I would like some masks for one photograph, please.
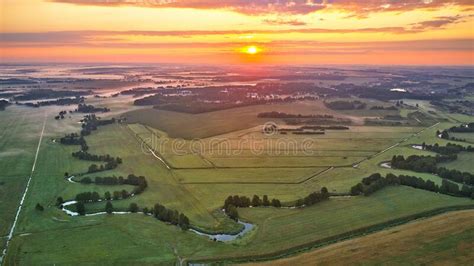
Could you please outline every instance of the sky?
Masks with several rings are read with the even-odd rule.
[[[272,64],[285,65],[308,64],[356,64],[409,65],[474,65],[474,0],[243,0],[5,0],[0,0],[0,62],[82,62],[125,63],[179,63],[202,64]]]

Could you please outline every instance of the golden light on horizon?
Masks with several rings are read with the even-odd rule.
[[[244,53],[251,55],[254,55],[261,52],[262,50],[262,49],[256,46],[255,46],[251,45],[253,46],[248,46],[244,47],[241,51]]]
[[[465,0],[451,1],[459,4],[445,6],[443,1],[428,1],[430,6],[422,1],[395,0],[390,8],[381,8],[377,1],[352,1],[348,7],[344,2],[331,4],[309,5],[304,1],[293,1],[289,6],[278,0],[261,1],[199,0],[161,1],[169,3],[162,8],[158,1],[54,0],[3,0],[0,6],[2,17],[0,29],[0,62],[53,61],[63,62],[78,61],[110,62],[118,60],[132,62],[189,63],[192,57],[192,63],[212,62],[218,64],[241,63],[304,64],[351,64],[358,61],[365,64],[421,64],[474,65],[473,39],[474,5]],[[253,4],[258,9],[248,8],[249,3]],[[125,3],[122,5],[115,5],[111,3]],[[272,6],[265,3],[277,3]]]

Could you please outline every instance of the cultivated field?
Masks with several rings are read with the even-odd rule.
[[[474,236],[474,211],[459,211],[445,214],[400,226],[362,237],[342,242],[296,256],[264,263],[259,263],[254,265],[318,265],[365,264],[363,265],[396,264],[438,264],[467,265],[473,261],[471,252],[474,248],[472,240]]]
[[[395,111],[368,110],[359,113],[339,112],[328,109],[319,101],[296,104],[260,105],[194,115],[150,109],[131,110],[129,99],[120,97],[105,100],[93,99],[92,104],[114,108],[112,112],[100,116],[105,118],[126,116],[127,121],[100,127],[85,138],[91,154],[108,154],[121,157],[124,162],[114,169],[75,177],[76,182],[86,177],[144,175],[149,185],[143,193],[126,199],[113,201],[114,210],[126,211],[131,203],[137,203],[140,208],[152,208],[156,202],[187,215],[193,228],[208,232],[236,233],[243,227],[230,219],[220,210],[228,195],[263,196],[280,199],[285,206],[325,186],[334,195],[328,201],[300,209],[278,208],[244,208],[238,210],[241,219],[255,225],[254,229],[232,243],[217,242],[142,214],[123,214],[70,217],[54,205],[58,196],[71,201],[80,192],[98,192],[101,196],[107,191],[123,190],[132,191],[132,185],[115,186],[73,183],[64,178],[65,172],[75,175],[86,172],[91,163],[71,157],[71,153],[79,150],[79,146],[60,145],[57,140],[65,134],[79,131],[81,114],[74,114],[63,120],[56,121],[53,117],[60,109],[52,107],[41,107],[42,112],[14,107],[0,114],[2,138],[0,142],[0,167],[11,172],[0,174],[1,203],[11,212],[1,214],[2,235],[6,235],[9,227],[32,166],[34,154],[45,115],[47,123],[32,181],[5,261],[7,265],[41,262],[48,264],[73,264],[77,261],[93,264],[102,264],[105,260],[113,264],[172,264],[182,262],[240,262],[243,257],[271,259],[329,243],[327,239],[362,229],[372,232],[414,220],[419,213],[429,216],[441,213],[452,207],[466,208],[474,203],[468,198],[455,197],[402,186],[385,188],[368,197],[347,195],[351,187],[367,176],[376,172],[415,175],[440,185],[443,179],[433,174],[383,168],[380,164],[391,160],[394,155],[434,155],[430,152],[414,149],[411,145],[424,143],[445,145],[448,141],[437,138],[436,132],[458,124],[457,119],[430,124],[422,122],[407,126],[368,126],[362,124],[366,117],[385,115]],[[262,134],[262,125],[269,120],[257,118],[256,113],[270,111],[307,114],[330,114],[353,121],[348,130],[326,130],[324,135]],[[446,166],[474,172],[471,154],[461,154],[457,161],[450,162]],[[86,203],[86,213],[103,212],[106,202]],[[34,209],[37,202],[46,208],[42,213]],[[5,191],[15,191],[16,197],[5,197]],[[18,160],[24,155],[15,168],[7,166]],[[277,119],[272,121],[282,126],[284,121]],[[113,249],[102,248],[113,244]],[[374,254],[373,261],[378,262]]]

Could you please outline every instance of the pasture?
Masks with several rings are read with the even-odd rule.
[[[472,240],[474,236],[474,211],[462,211],[449,213],[403,225],[362,237],[338,243],[295,256],[263,263],[257,265],[290,265],[365,264],[376,265],[389,263],[404,264],[410,264],[414,261],[421,264],[431,264],[435,263],[464,265],[473,261],[470,252],[474,247]]]
[[[152,109],[145,109],[133,111],[123,114],[129,123],[138,123],[159,129],[167,133],[171,138],[200,139],[220,135],[250,128],[261,125],[269,121],[278,122],[282,119],[257,118],[258,113],[273,111],[306,115],[311,114],[332,115],[338,118],[350,119],[354,125],[362,125],[365,117],[372,117],[381,116],[394,113],[392,111],[368,110],[362,113],[347,113],[339,112],[327,108],[322,101],[304,101],[300,102],[249,106],[198,114],[190,114]]]
[[[113,201],[115,210],[127,210],[130,203],[137,203],[140,208],[152,207],[156,202],[184,213],[190,218],[192,226],[205,231],[236,233],[242,227],[219,211],[228,195],[263,196],[280,199],[284,203],[292,202],[324,187],[335,193],[345,193],[363,178],[375,172],[416,175],[440,184],[442,178],[429,174],[383,168],[379,164],[390,160],[393,155],[426,155],[432,153],[411,148],[412,144],[433,143],[444,145],[450,141],[438,139],[435,132],[453,126],[455,122],[443,122],[429,127],[413,126],[398,127],[378,126],[365,126],[357,123],[368,113],[353,116],[327,109],[321,102],[303,102],[297,105],[285,104],[252,106],[195,115],[149,109],[140,109],[125,113],[128,123],[117,123],[101,127],[85,138],[92,154],[108,154],[121,157],[124,161],[116,169],[80,176],[77,181],[84,177],[142,175],[146,177],[148,186],[144,192],[128,199]],[[448,196],[402,186],[386,188],[368,197],[333,197],[326,202],[302,209],[250,208],[238,210],[242,219],[256,225],[253,231],[233,243],[220,243],[164,223],[143,214],[107,215],[76,217],[68,216],[54,205],[58,196],[70,201],[80,192],[97,192],[102,196],[106,191],[131,190],[127,185],[113,186],[71,183],[64,178],[64,173],[76,174],[85,173],[91,162],[78,160],[70,155],[80,147],[60,145],[56,140],[65,134],[79,131],[81,114],[74,114],[60,122],[53,119],[59,108],[41,108],[45,113],[13,107],[0,114],[3,123],[0,156],[0,167],[9,171],[0,173],[1,204],[5,204],[5,209],[14,211],[30,171],[41,125],[32,121],[41,121],[46,113],[47,124],[31,186],[6,260],[7,264],[31,264],[38,261],[50,264],[71,264],[79,260],[92,264],[101,264],[105,261],[115,264],[170,264],[186,261],[230,261],[234,258],[249,255],[257,257],[277,252],[283,254],[296,246],[310,246],[315,241],[354,230],[442,207],[472,205],[472,200]],[[330,114],[354,120],[349,130],[326,130],[325,135],[262,134],[261,126],[266,120],[258,119],[256,113],[274,111],[307,114]],[[113,106],[117,109],[104,117],[122,116],[131,106],[121,107],[122,98],[104,100],[103,106]],[[471,155],[462,154],[454,166],[473,171],[469,163]],[[104,210],[105,202],[86,203],[86,212],[90,213]],[[12,213],[1,213],[2,231],[11,223]],[[6,191],[16,191],[17,198],[4,196]],[[42,213],[34,209],[38,202],[46,208]],[[6,167],[20,159],[15,168]],[[103,247],[113,244],[113,248],[104,251]],[[20,118],[12,118],[12,111]]]

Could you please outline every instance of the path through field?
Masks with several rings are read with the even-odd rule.
[[[35,170],[36,164],[38,157],[41,144],[45,129],[46,123],[46,115],[45,115],[42,129],[37,147],[37,148],[34,160],[28,181],[26,186],[16,213],[15,218],[9,233],[7,237],[7,239],[5,247],[0,258],[0,264],[2,264],[3,260],[3,259],[6,255],[9,244],[13,236],[13,235],[18,219],[20,213],[26,196],[28,191],[29,187],[33,174]]]

